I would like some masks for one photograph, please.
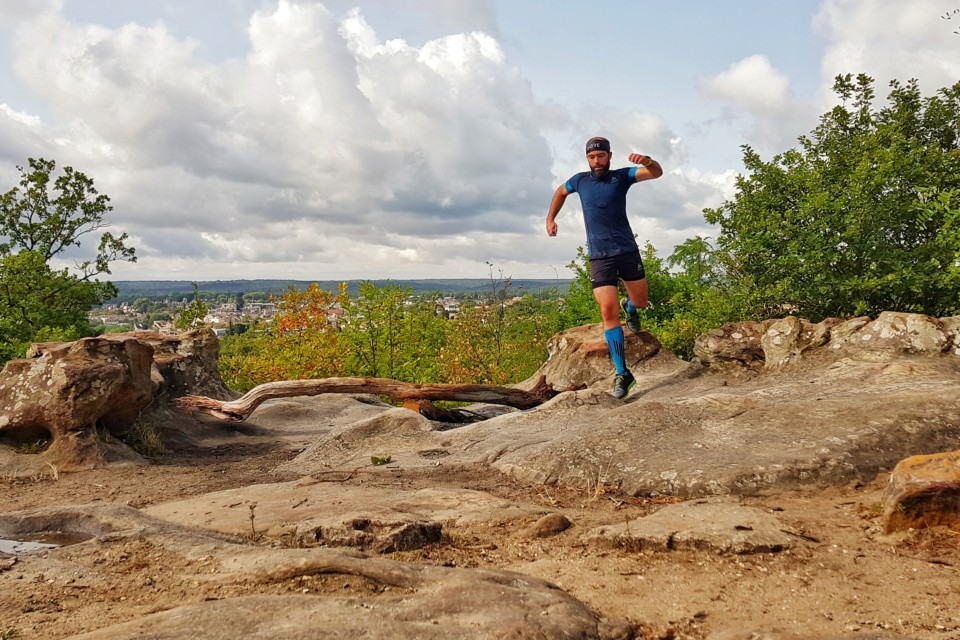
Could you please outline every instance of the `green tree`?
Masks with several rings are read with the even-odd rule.
[[[403,354],[396,374],[400,380],[417,383],[442,382],[440,358],[447,341],[447,330],[450,325],[442,311],[439,292],[434,292],[429,295],[415,300],[408,298],[405,302],[402,320]]]
[[[356,375],[382,377],[411,382],[436,382],[439,354],[446,340],[445,333],[446,322],[437,310],[438,293],[425,300],[413,300],[411,287],[402,287],[389,281],[379,287],[373,282],[365,280],[359,284],[357,297],[345,299],[343,328],[340,338],[349,355],[348,369]]]
[[[651,265],[651,309],[645,313],[653,331],[662,344],[675,354],[685,358],[692,357],[694,342],[698,336],[712,329],[742,317],[743,311],[736,306],[739,298],[733,293],[718,253],[706,238],[694,237],[677,246],[665,262],[645,257],[645,263]]]
[[[345,318],[341,338],[349,350],[350,356],[348,368],[357,375],[378,377],[397,378],[402,375],[405,354],[409,349],[409,337],[404,330],[404,303],[411,293],[411,287],[403,288],[388,281],[380,289],[373,281],[361,281],[356,298],[347,298],[344,307]]]
[[[344,355],[336,328],[328,319],[333,310],[338,307],[343,297],[321,289],[315,282],[302,291],[291,285],[279,301],[278,312],[268,326],[257,324],[240,333],[231,333],[221,339],[219,370],[222,378],[229,387],[238,391],[246,391],[260,384],[282,380],[311,379],[344,375]]]
[[[874,110],[873,79],[863,74],[838,76],[833,89],[843,102],[821,117],[820,124],[794,148],[765,161],[747,145],[743,149],[747,175],[738,177],[735,198],[704,212],[707,220],[721,226],[718,244],[725,271],[749,316],[766,317],[793,312],[816,321],[828,316],[874,315],[887,309],[948,316],[960,310],[956,225],[957,195],[960,183],[960,82],[924,99],[913,79],[905,85],[893,80],[887,106]]]
[[[277,343],[272,334],[262,328],[257,331],[248,331],[240,335],[226,335],[220,341],[220,351],[218,361],[218,370],[224,383],[230,388],[239,392],[246,392],[260,384],[288,378],[281,373],[287,370],[281,367],[279,375],[273,367],[277,360],[274,356]]]
[[[513,302],[511,294],[512,279],[504,276],[501,269],[494,275],[494,265],[488,262],[490,285],[490,292],[478,301],[464,301],[456,318],[450,321],[446,342],[441,357],[441,366],[446,382],[465,383],[503,384],[518,380],[517,371],[512,361],[513,352],[517,344],[511,341],[511,319],[506,312]]]
[[[566,265],[576,276],[571,280],[567,295],[564,301],[562,320],[564,328],[584,325],[601,321],[601,314],[593,293],[590,275],[590,264],[586,251],[583,246],[578,246],[576,258]]]
[[[135,250],[126,246],[127,234],[116,236],[109,232],[100,232],[96,251],[93,256],[76,262],[73,268],[53,268],[51,261],[78,247],[86,236],[94,236],[108,225],[103,216],[113,210],[107,196],[99,193],[90,178],[68,166],[57,176],[55,161],[30,158],[28,169],[18,166],[21,177],[19,184],[0,196],[0,361],[22,355],[30,341],[49,339],[74,339],[92,332],[85,314],[90,308],[116,296],[117,290],[112,283],[99,281],[98,276],[110,273],[110,263],[119,260],[135,262]]]
[[[179,313],[174,322],[174,326],[181,330],[204,326],[203,320],[209,312],[207,304],[202,301],[201,296],[197,282],[193,282],[193,298],[191,303]]]
[[[514,382],[529,378],[548,358],[547,345],[551,337],[563,329],[561,313],[556,298],[542,300],[533,295],[527,294],[512,302],[506,309],[506,346],[503,368],[508,373],[509,381]]]

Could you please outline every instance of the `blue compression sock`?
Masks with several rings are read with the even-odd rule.
[[[625,307],[626,313],[631,314],[637,311],[637,307],[633,304],[632,300],[628,297]]]
[[[618,375],[626,373],[625,358],[625,350],[624,335],[622,327],[618,326],[604,331],[604,336],[607,342],[610,353]]]

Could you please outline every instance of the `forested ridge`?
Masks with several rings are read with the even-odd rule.
[[[342,282],[346,282],[348,291],[353,294],[358,293],[362,280],[237,279],[233,280],[201,280],[195,281],[201,291],[214,294],[260,293],[280,295],[292,286],[302,290],[314,283],[324,290],[337,290]],[[154,298],[165,297],[175,299],[190,297],[192,293],[193,281],[175,280],[119,280],[114,282],[118,292],[116,296],[104,302],[109,303],[131,302],[141,297]],[[458,279],[375,279],[369,280],[379,286],[390,283],[409,288],[415,293],[438,291],[445,294],[459,294],[482,293],[489,289],[489,278],[462,278]],[[569,279],[514,279],[514,284],[518,290],[535,291],[555,289],[565,292],[569,285]]]

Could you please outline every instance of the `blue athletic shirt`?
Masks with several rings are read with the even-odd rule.
[[[637,166],[608,171],[601,179],[594,178],[591,172],[581,172],[569,179],[564,185],[569,195],[575,192],[580,195],[586,229],[588,246],[588,257],[593,258],[603,258],[638,250],[638,246],[628,220],[626,210],[626,193],[636,182]]]

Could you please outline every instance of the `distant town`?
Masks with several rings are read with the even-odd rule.
[[[107,332],[135,330],[151,330],[166,334],[178,333],[174,325],[177,318],[193,301],[192,283],[177,281],[114,282],[119,291],[118,297],[88,312],[90,324]],[[197,283],[201,301],[206,305],[208,312],[202,320],[202,325],[212,328],[217,335],[242,332],[251,327],[267,323],[277,314],[279,298],[292,286],[304,290],[311,282],[271,281],[221,281]],[[449,319],[456,318],[464,301],[471,300],[482,303],[490,298],[495,289],[506,295],[508,305],[525,295],[548,296],[565,295],[569,287],[569,280],[510,280],[492,281],[488,279],[464,280],[436,281],[377,281],[379,286],[387,282],[407,288],[412,292],[405,304],[411,305],[423,300],[436,298],[437,312]],[[335,326],[340,323],[344,312],[337,302],[328,308],[327,322]],[[340,282],[318,283],[321,289],[336,291]],[[358,281],[352,281],[355,290]]]

